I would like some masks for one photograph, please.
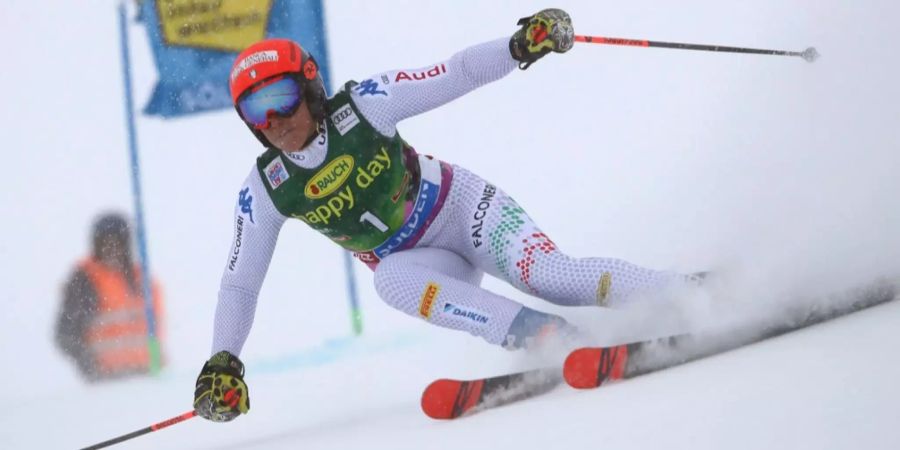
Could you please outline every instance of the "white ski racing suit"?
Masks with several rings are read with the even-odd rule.
[[[564,254],[504,190],[459,166],[446,165],[453,169],[442,180],[450,186],[433,219],[413,247],[393,253],[373,264],[376,290],[384,301],[407,314],[443,327],[466,331],[495,344],[521,348],[523,340],[550,323],[565,324],[560,318],[529,309],[517,302],[479,287],[484,272],[506,281],[524,292],[562,306],[620,306],[638,290],[660,289],[684,276],[674,273],[646,269],[615,258],[574,258]],[[363,84],[376,89],[356,89],[350,96],[363,117],[380,133],[388,137],[396,135],[396,124],[404,119],[434,109],[481,86],[504,77],[518,66],[509,53],[508,37],[467,48],[442,62],[422,68],[390,71],[374,75]],[[215,320],[212,354],[224,350],[238,356],[252,326],[258,296],[285,217],[276,208],[266,192],[260,172],[254,166],[242,187],[256,193],[249,218],[246,204],[239,201],[235,208],[235,235],[221,283]],[[321,165],[329,151],[327,133],[299,152],[285,153],[285,161],[311,170]]]

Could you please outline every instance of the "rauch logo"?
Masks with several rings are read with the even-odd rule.
[[[354,161],[352,156],[348,155],[344,155],[334,160],[316,174],[307,184],[304,191],[306,197],[313,199],[321,198],[330,194],[343,184],[350,175],[354,167]]]

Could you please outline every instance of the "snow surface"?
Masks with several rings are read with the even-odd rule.
[[[657,334],[667,329],[741,318],[720,305],[739,305],[735,310],[776,315],[794,295],[826,292],[900,270],[898,189],[900,88],[893,47],[900,35],[894,23],[900,8],[895,2],[787,1],[588,2],[559,0],[552,5],[568,9],[580,34],[802,50],[814,44],[823,57],[813,65],[794,58],[578,45],[569,55],[556,55],[440,109],[400,124],[400,133],[419,150],[468,167],[511,192],[562,249],[578,256],[609,255],[654,267],[688,271],[711,268],[728,275],[704,292],[691,294],[674,308],[649,301],[629,312],[555,308],[491,279],[484,286],[592,328],[608,340]],[[252,410],[226,426],[196,419],[122,444],[121,448],[269,449],[320,448],[686,448],[900,449],[897,331],[900,304],[892,304],[738,351],[591,392],[561,388],[540,398],[451,422],[434,422],[419,412],[419,392],[434,378],[484,376],[554,361],[495,349],[468,335],[438,329],[391,310],[375,296],[368,270],[356,268],[367,333],[350,340],[341,255],[331,243],[295,222],[285,226],[261,297],[255,327],[244,350]],[[231,239],[231,211],[239,186],[260,148],[230,110],[172,121],[139,116],[138,127],[152,270],[163,282],[167,297],[167,368],[160,377],[85,386],[51,341],[60,288],[74,262],[87,251],[88,228],[95,213],[110,208],[131,210],[115,2],[11,1],[0,6],[0,32],[6,40],[0,84],[5,87],[0,130],[7,165],[0,190],[5,208],[0,234],[3,279],[0,352],[5,382],[0,397],[0,448],[77,448],[123,434],[190,410],[195,375],[208,355],[217,287]],[[533,1],[445,2],[344,0],[327,2],[333,80],[360,79],[384,69],[422,66],[446,57],[464,46],[511,34],[517,19],[549,5]],[[156,78],[144,30],[135,26],[131,31],[136,102],[142,107]],[[536,111],[547,117],[531,124]]]

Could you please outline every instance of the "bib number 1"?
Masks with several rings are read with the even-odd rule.
[[[371,224],[383,233],[388,231],[388,226],[381,220],[376,216],[369,211],[365,211],[360,218],[360,222],[364,223],[367,222]]]

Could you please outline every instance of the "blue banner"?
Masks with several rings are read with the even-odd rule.
[[[232,63],[240,51],[256,41],[271,37],[288,38],[297,41],[315,57],[320,67],[328,67],[322,0],[141,0],[139,20],[145,22],[159,75],[159,79],[150,100],[144,109],[144,114],[174,117],[200,112],[233,107],[228,87],[228,78]],[[326,86],[330,86],[327,70],[321,72]]]

